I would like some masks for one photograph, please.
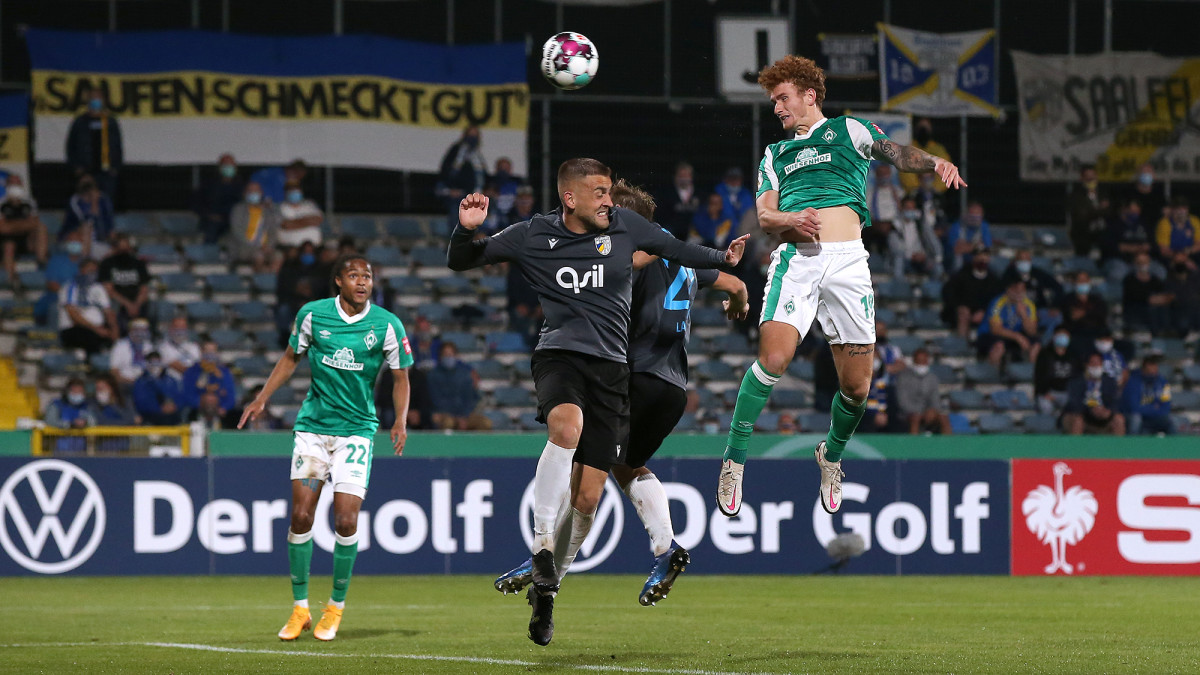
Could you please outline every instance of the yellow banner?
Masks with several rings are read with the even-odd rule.
[[[0,163],[24,163],[28,160],[29,140],[28,128],[23,126],[0,128]]]
[[[469,124],[491,129],[526,130],[529,114],[529,89],[526,83],[470,86],[420,83],[375,76],[276,77],[195,71],[142,74],[85,73],[36,70],[32,72],[32,92],[36,115],[73,116],[85,111],[89,93],[98,86],[105,93],[109,108],[123,118],[153,119],[204,118],[214,119],[377,122],[425,127],[460,129]]]

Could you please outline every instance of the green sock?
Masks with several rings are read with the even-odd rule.
[[[295,535],[289,531],[288,540],[288,554],[291,580],[294,600],[299,601],[308,599],[308,587],[310,567],[313,548],[312,534],[311,530],[303,535]],[[295,543],[292,539],[304,539],[299,543]]]
[[[826,440],[826,459],[831,462],[839,461],[846,445],[852,436],[866,410],[865,401],[862,405],[854,406],[840,391],[835,395],[831,410],[831,425]]]
[[[333,553],[333,589],[330,597],[333,602],[344,602],[351,576],[353,566],[357,553],[357,535],[352,535],[352,543],[342,544],[343,539],[350,539],[338,536]]]
[[[745,373],[738,393],[723,460],[732,460],[740,464],[745,463],[749,438],[752,434],[754,425],[762,411],[774,386],[782,376],[769,373],[757,359]]]

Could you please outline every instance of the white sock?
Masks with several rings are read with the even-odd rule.
[[[336,608],[340,609],[344,609],[345,603],[344,601],[340,602],[335,602],[331,598],[327,604]]]
[[[554,549],[554,526],[560,510],[569,495],[572,466],[575,448],[564,448],[548,441],[540,457],[535,475],[533,492],[534,508],[534,517],[533,521],[534,539],[532,550],[535,553],[543,549]]]
[[[294,601],[294,606],[303,608],[307,609],[309,608],[309,604],[307,599],[300,600]]]
[[[667,496],[661,483],[654,474],[650,473],[637,477],[628,484],[625,489],[650,537],[652,553],[657,556],[667,551],[674,537]]]
[[[568,551],[570,546],[573,518],[575,511],[566,500],[563,504],[557,519],[554,534],[554,544],[553,548],[555,567],[559,583],[564,578],[570,563],[567,559]]]
[[[595,513],[585,514],[572,507],[570,511],[570,536],[563,559],[562,567],[559,572],[560,580],[569,568],[589,533],[594,520]]]

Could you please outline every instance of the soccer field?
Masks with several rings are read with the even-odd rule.
[[[1001,673],[1198,672],[1200,664],[1196,633],[1200,578],[1120,578],[683,576],[669,599],[648,609],[635,602],[643,579],[630,576],[581,575],[568,578],[557,605],[555,641],[538,649],[524,636],[530,611],[522,597],[502,596],[490,587],[490,578],[471,576],[364,576],[353,579],[341,630],[335,642],[321,643],[307,632],[294,643],[281,643],[274,635],[290,612],[287,577],[9,578],[0,583],[6,607],[0,662],[1,672],[327,672],[502,673],[506,672],[697,673],[740,672],[803,673],[982,672]],[[313,577],[314,597],[323,597],[330,579]]]

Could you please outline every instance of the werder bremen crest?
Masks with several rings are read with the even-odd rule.
[[[377,337],[373,329],[364,337],[364,341],[369,351],[378,343]]]
[[[609,235],[600,235],[595,238],[595,249],[602,255],[609,255],[611,251],[611,239]]]

